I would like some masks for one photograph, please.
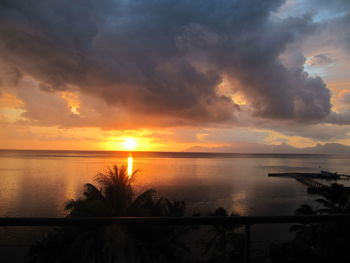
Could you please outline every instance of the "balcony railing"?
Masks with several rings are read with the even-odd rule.
[[[152,225],[225,225],[229,224],[244,225],[246,238],[245,239],[245,261],[250,263],[250,228],[252,225],[265,224],[299,223],[350,223],[350,215],[340,214],[336,215],[322,215],[300,216],[242,216],[212,217],[131,217],[94,217],[74,218],[70,217],[60,218],[50,218],[44,217],[36,218],[30,217],[0,218],[0,227],[3,226],[71,226],[94,225],[125,224],[131,225],[135,224]]]

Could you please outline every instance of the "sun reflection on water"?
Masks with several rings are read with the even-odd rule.
[[[128,176],[130,177],[132,175],[133,171],[133,157],[131,156],[129,156],[127,160],[127,168]]]

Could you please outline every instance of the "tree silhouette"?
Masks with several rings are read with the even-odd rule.
[[[271,245],[272,262],[313,262],[317,263],[326,262],[348,262],[350,258],[347,245],[350,240],[350,224],[346,223],[309,223],[294,225],[290,227],[290,231],[295,233],[295,239],[289,243],[285,243],[281,245],[275,244]],[[350,212],[350,203],[349,199],[350,195],[349,189],[340,184],[333,184],[318,193],[322,196],[315,200],[321,207],[314,208],[306,204],[300,206],[295,212],[296,215],[311,215],[334,214],[342,214]]]
[[[239,261],[243,259],[244,243],[244,234],[237,232],[241,225],[226,224],[228,225],[214,225],[209,228],[208,232],[209,238],[203,242],[204,252],[205,254],[209,255],[209,262],[228,262]],[[212,213],[208,216],[239,216],[233,213],[229,214],[226,209],[219,207]]]
[[[135,226],[114,224],[105,226],[88,226],[59,228],[52,232],[45,238],[32,247],[29,256],[30,262],[92,262],[96,263],[103,262],[181,262],[181,256],[189,250],[178,238],[188,230],[184,227],[164,226]],[[171,201],[165,198],[158,198],[155,190],[150,189],[135,197],[132,185],[135,175],[128,176],[126,166],[114,166],[103,173],[98,173],[96,179],[100,187],[90,184],[86,184],[82,199],[68,201],[65,208],[68,212],[68,217],[113,217],[136,216],[183,216],[185,212],[185,202]]]
[[[319,213],[330,214],[341,213],[345,213],[349,212],[349,206],[350,206],[349,202],[350,192],[347,188],[342,185],[334,183],[329,187],[327,187],[323,192],[322,190],[321,194],[323,198],[316,199],[315,201],[323,205],[323,208],[319,209],[318,211]]]

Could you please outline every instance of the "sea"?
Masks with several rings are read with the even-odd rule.
[[[302,204],[316,205],[315,201],[318,197],[307,193],[307,187],[293,178],[273,177],[268,177],[268,173],[287,172],[319,172],[321,169],[344,174],[350,174],[350,155],[278,154],[251,154],[164,152],[73,151],[0,150],[0,217],[63,217],[68,213],[63,209],[67,201],[82,197],[85,183],[91,183],[97,186],[96,177],[98,173],[105,172],[114,165],[127,167],[129,175],[136,171],[133,184],[137,195],[148,189],[155,189],[159,197],[165,197],[172,200],[185,200],[188,215],[199,213],[206,215],[221,206],[229,211],[241,215],[293,215],[294,211]],[[258,241],[267,237],[274,239],[285,239],[289,237],[287,226],[283,226],[272,232],[270,227],[257,226],[252,230],[253,240]],[[23,233],[27,233],[22,228],[20,232],[7,228],[0,230],[0,234],[16,243],[24,241],[29,242]],[[340,181],[340,183],[350,186],[350,181]]]

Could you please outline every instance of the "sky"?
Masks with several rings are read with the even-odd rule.
[[[120,150],[126,150],[128,142],[136,143],[136,150],[159,151],[181,151],[193,146],[214,147],[260,144],[274,145],[287,144],[296,147],[310,147],[318,144],[333,143],[350,144],[350,1],[346,0],[192,0],[77,0],[1,0],[0,8],[0,149]]]

